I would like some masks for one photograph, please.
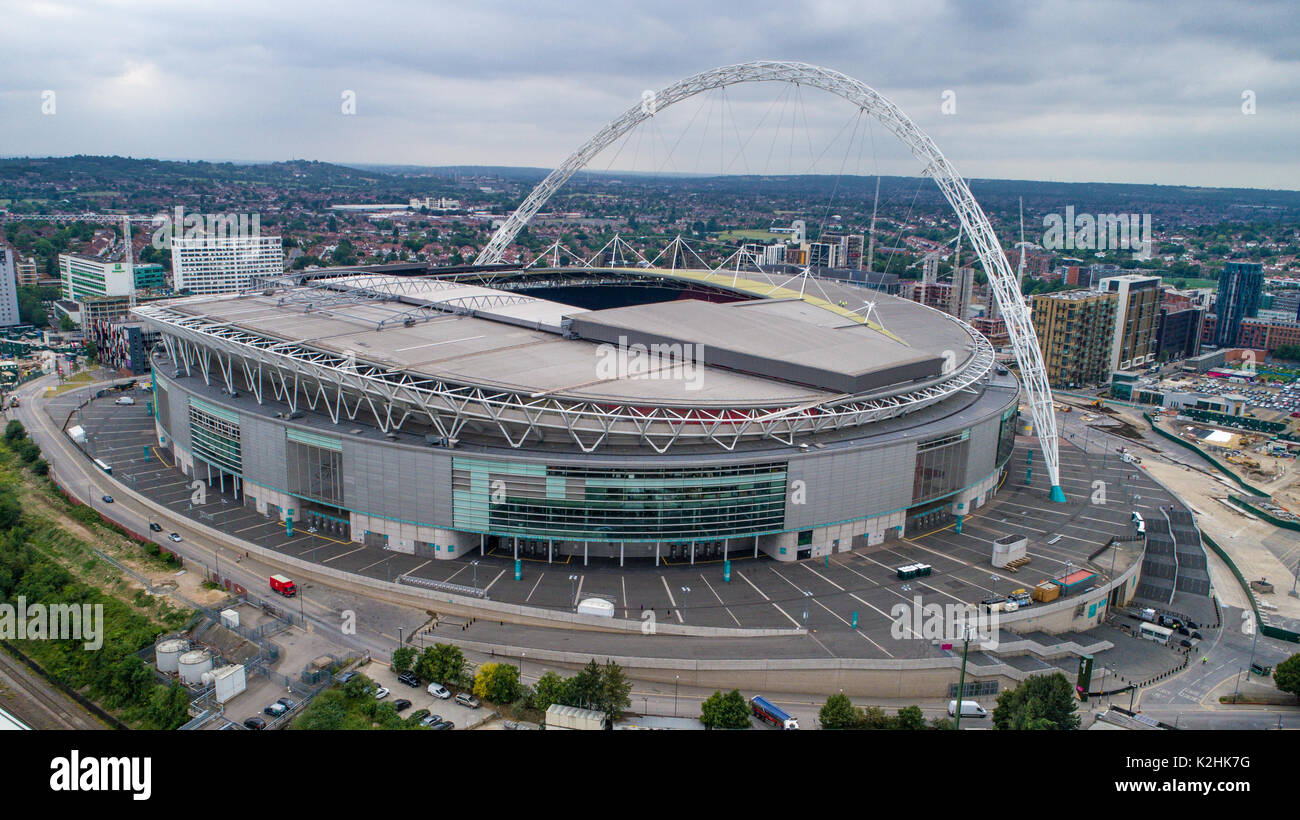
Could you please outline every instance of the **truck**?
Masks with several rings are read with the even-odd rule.
[[[756,696],[750,700],[751,713],[760,720],[784,730],[795,730],[799,728],[797,720],[777,706],[761,696]]]
[[[278,574],[270,576],[269,582],[272,590],[286,597],[295,597],[297,590],[293,581],[285,576]]]

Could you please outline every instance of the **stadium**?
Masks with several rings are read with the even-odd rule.
[[[1020,384],[996,359],[986,338],[948,314],[856,285],[802,273],[640,267],[474,268],[459,273],[337,269],[277,277],[239,295],[200,296],[138,306],[133,313],[161,336],[151,355],[157,442],[186,474],[227,491],[258,512],[359,543],[440,560],[480,552],[547,561],[572,556],[616,562],[683,562],[762,553],[782,562],[813,558],[935,529],[979,509],[997,491],[1015,441]]]

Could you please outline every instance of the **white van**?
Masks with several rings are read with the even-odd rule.
[[[134,397],[125,396],[116,399],[114,403],[117,405],[133,405],[136,403]]]
[[[969,717],[980,718],[987,717],[989,713],[977,702],[964,699],[961,703],[962,717]],[[948,705],[948,715],[956,717],[957,700],[951,700]]]

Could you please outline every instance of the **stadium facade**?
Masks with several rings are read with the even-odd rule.
[[[152,355],[157,439],[186,473],[235,493],[245,504],[300,528],[439,560],[481,551],[544,560],[569,555],[625,561],[711,559],[764,552],[781,561],[812,558],[933,529],[981,507],[1000,486],[1015,440],[1020,386],[1000,365],[986,339],[960,320],[924,306],[836,281],[766,273],[584,267],[412,277],[360,271],[279,276],[240,295],[200,296],[137,307],[134,314],[162,336]]]

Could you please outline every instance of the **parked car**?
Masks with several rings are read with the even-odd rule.
[[[345,672],[337,678],[338,682],[341,684],[345,684],[358,674],[355,670]]]
[[[431,725],[430,728],[434,730],[450,730],[455,728],[455,724],[451,721],[444,720]]]
[[[376,700],[382,700],[390,694],[390,690],[384,687],[379,687],[374,696]]]
[[[153,532],[162,532],[162,527],[158,523],[154,522],[150,522],[149,529]]]
[[[475,697],[468,693],[461,692],[457,694],[454,699],[456,703],[475,710],[481,706],[481,702]]]
[[[291,699],[287,697],[278,698],[276,702],[284,706],[286,710],[292,710],[297,704]]]
[[[1193,629],[1190,636],[1193,639],[1197,640],[1201,640],[1203,635],[1198,631]]]
[[[450,692],[443,686],[435,682],[432,682],[428,685],[427,690],[428,694],[440,699],[449,699],[451,696]]]
[[[175,542],[179,542],[183,541],[182,537],[177,532],[173,532],[168,535],[169,540]]]
[[[245,719],[243,722],[244,727],[251,730],[261,730],[265,728],[267,722],[262,718],[257,716],[253,716]]]
[[[410,700],[404,699],[399,699],[394,701],[394,706],[396,711],[400,712],[408,708],[412,705]]]
[[[1179,626],[1176,630],[1177,633],[1184,636],[1188,636],[1191,634],[1189,629],[1185,626]]]
[[[110,495],[106,495],[101,496],[103,503],[114,503],[114,498]]]
[[[408,724],[418,723],[423,725],[423,720],[430,715],[430,711],[427,709],[421,709],[415,711],[405,719]]]
[[[398,681],[413,688],[419,688],[419,679],[417,675],[410,671],[405,671],[398,676]]]
[[[440,715],[429,713],[419,721],[421,726],[430,726],[442,722],[442,718]]]
[[[271,704],[264,708],[263,713],[272,717],[278,717],[288,711],[287,707],[280,703],[276,702]]]
[[[1189,648],[1192,646],[1192,642],[1188,639],[1184,638],[1179,641],[1180,646],[1185,648]]]

